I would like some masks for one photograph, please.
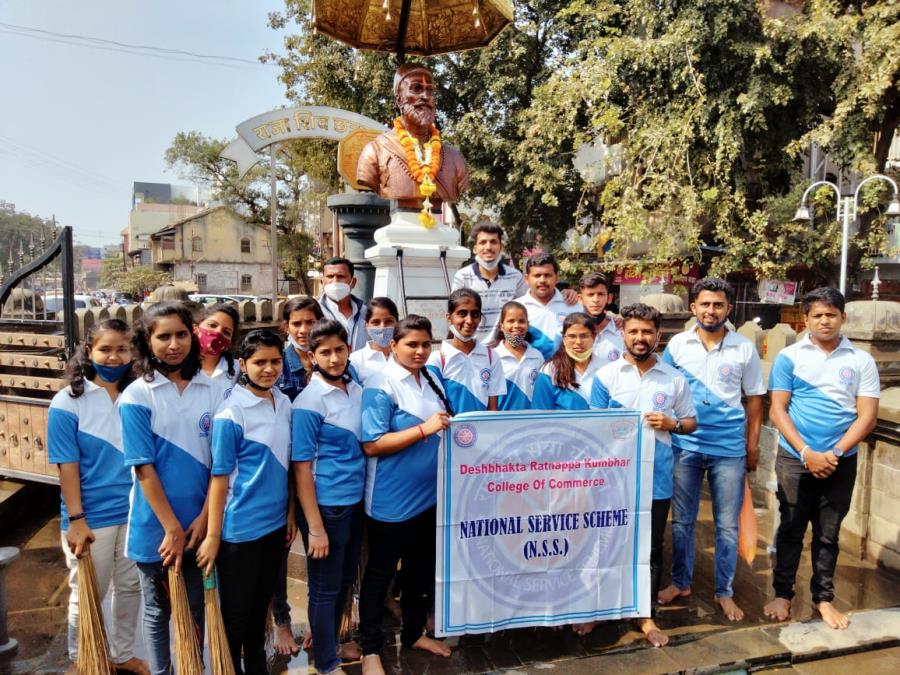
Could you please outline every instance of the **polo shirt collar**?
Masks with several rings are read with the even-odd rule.
[[[481,280],[487,283],[488,280],[483,277],[480,272],[480,268],[477,261],[472,264],[473,273]],[[505,267],[501,260],[498,265],[498,274],[496,278],[500,277],[505,276]]]
[[[250,408],[258,405],[262,403],[269,403],[268,399],[254,395],[245,385],[238,384],[234,386],[229,398],[233,399],[244,408]],[[282,403],[282,399],[288,398],[276,387],[272,387],[269,391],[273,394],[273,398],[276,408]]]
[[[529,289],[526,295],[532,301],[536,304],[543,307],[550,307],[553,303],[558,301],[562,302],[562,295],[559,289],[554,289],[554,293],[545,305],[543,302],[542,302],[533,295],[531,289]]]
[[[650,369],[645,374],[649,373],[655,370],[664,373],[665,371],[661,363],[661,358],[658,353],[654,352],[654,362]],[[637,365],[630,362],[623,353],[619,360],[619,368],[622,369],[630,368],[639,372]]]
[[[811,348],[823,351],[820,347],[811,341],[810,333],[807,331],[798,343],[801,348]],[[854,349],[850,340],[846,337],[842,335],[840,341],[834,351],[843,350],[848,350],[852,351]]]
[[[725,335],[722,341],[722,348],[729,346],[733,346],[738,340],[736,333],[726,326],[725,329]],[[699,328],[699,323],[696,323],[690,330],[688,340],[703,344],[699,336],[699,331],[703,329]],[[713,350],[721,348],[716,346]]]
[[[448,360],[457,354],[461,354],[467,358],[476,354],[487,355],[487,347],[477,340],[474,340],[475,346],[471,352],[466,353],[452,345],[451,340],[444,340],[441,345],[441,350],[447,356]]]
[[[176,385],[164,374],[156,370],[154,374],[153,380],[148,382],[148,386],[153,389],[168,384]],[[194,383],[205,386],[209,386],[213,384],[212,380],[201,370],[198,370],[194,377],[189,381],[187,387]]]
[[[412,378],[412,373],[400,364],[392,357],[388,361],[382,372],[396,380],[403,380],[407,378]]]

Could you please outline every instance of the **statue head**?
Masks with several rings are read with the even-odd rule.
[[[403,64],[397,70],[394,76],[394,89],[396,105],[399,110],[404,126],[412,133],[421,135],[429,131],[435,120],[435,92],[433,76],[430,70],[423,66],[411,64]]]

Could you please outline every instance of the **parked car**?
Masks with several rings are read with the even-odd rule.
[[[238,303],[244,301],[255,301],[261,298],[257,297],[259,296],[238,294],[221,295],[215,294],[204,294],[198,293],[189,295],[190,300],[203,304],[212,303],[222,303],[233,302]]]
[[[49,317],[63,311],[63,297],[60,295],[50,295],[43,298],[44,308]],[[101,307],[101,304],[94,296],[77,294],[73,296],[74,309]]]

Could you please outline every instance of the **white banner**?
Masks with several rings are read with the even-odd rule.
[[[447,431],[438,466],[436,597],[436,633],[441,636],[489,632],[514,627],[559,625],[602,619],[650,616],[649,549],[654,447],[653,434],[644,428],[638,411],[618,409],[598,411],[531,411],[456,415]]]

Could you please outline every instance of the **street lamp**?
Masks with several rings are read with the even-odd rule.
[[[877,174],[865,179],[858,185],[853,195],[842,196],[839,187],[830,181],[816,181],[805,190],[801,199],[801,203],[794,217],[794,221],[807,221],[811,219],[807,201],[808,195],[814,188],[827,185],[834,190],[837,198],[836,219],[842,222],[842,237],[840,279],[840,292],[846,296],[846,286],[849,230],[850,222],[856,219],[858,208],[858,200],[861,188],[867,183],[876,179],[886,181],[893,188],[893,197],[886,211],[886,216],[900,216],[900,192],[895,181],[885,175]]]

